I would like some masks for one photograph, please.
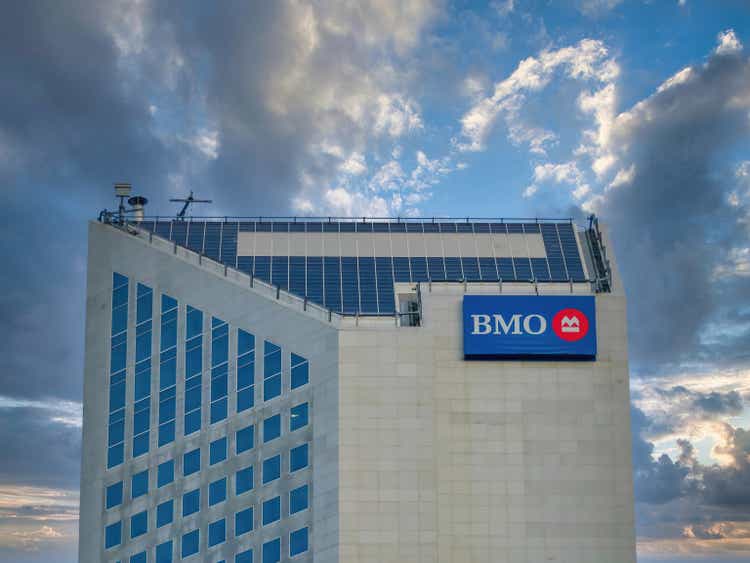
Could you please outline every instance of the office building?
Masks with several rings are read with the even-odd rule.
[[[565,220],[242,219],[117,221],[108,216],[90,224],[89,239],[80,547],[80,562],[165,563],[181,561],[240,563],[302,562],[329,563],[631,563],[635,561],[625,297],[605,236],[595,220],[582,227]]]

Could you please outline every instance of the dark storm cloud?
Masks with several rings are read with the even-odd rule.
[[[743,399],[739,392],[735,391],[721,392],[714,391],[707,393],[691,390],[681,385],[665,389],[656,387],[650,388],[651,392],[657,395],[670,405],[670,418],[675,419],[674,415],[681,409],[693,418],[714,418],[720,415],[738,415],[744,410]]]
[[[616,253],[629,299],[629,333],[633,362],[640,371],[646,367],[677,365],[684,362],[734,362],[748,359],[748,323],[722,326],[739,304],[750,301],[750,285],[745,278],[730,275],[717,279],[716,270],[726,264],[732,248],[748,246],[748,231],[740,220],[747,212],[747,206],[729,204],[729,194],[735,187],[725,155],[750,138],[750,63],[739,50],[711,54],[705,64],[695,65],[683,79],[662,89],[616,119],[612,144],[620,151],[624,170],[633,164],[635,173],[632,183],[608,191],[601,213],[610,225]]]
[[[77,399],[81,391],[86,220],[110,202],[111,181],[126,178],[149,186],[164,175],[166,152],[150,131],[149,109],[118,66],[118,52],[112,37],[105,31],[113,16],[111,4],[96,2],[13,2],[5,7],[0,22],[0,66],[3,70],[3,86],[0,90],[0,204],[5,212],[1,225],[3,270],[0,276],[0,316],[6,329],[0,344],[1,395],[30,397],[51,396]]]
[[[721,527],[715,527],[714,523],[747,521],[750,517],[750,431],[725,424],[726,446],[718,446],[715,452],[726,457],[725,465],[700,463],[697,459],[694,446],[686,439],[676,440],[681,453],[674,460],[664,453],[657,459],[653,458],[654,445],[644,437],[649,434],[657,423],[634,406],[632,410],[633,458],[635,495],[639,526],[639,537],[672,537],[681,535],[686,527],[698,539],[711,539],[707,535],[720,533]]]
[[[81,435],[80,428],[53,420],[48,409],[30,407],[0,408],[0,442],[3,448],[3,453],[0,457],[0,485],[46,487],[73,490],[79,488],[80,452]]]
[[[683,496],[690,485],[687,478],[691,470],[679,461],[674,462],[666,455],[661,455],[656,461],[652,457],[654,446],[643,438],[643,433],[649,426],[651,422],[641,410],[636,407],[631,407],[632,448],[633,452],[634,486],[636,500],[656,504],[662,504]]]

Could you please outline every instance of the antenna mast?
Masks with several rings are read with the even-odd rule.
[[[187,211],[189,207],[192,203],[212,203],[212,200],[206,199],[198,199],[194,198],[192,189],[187,198],[173,198],[168,201],[173,202],[178,202],[185,203],[180,211],[175,217],[179,220],[184,220]]]

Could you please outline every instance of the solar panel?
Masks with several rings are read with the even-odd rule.
[[[571,222],[486,222],[482,223],[442,221],[425,222],[395,221],[249,221],[197,221],[143,221],[140,228],[232,267],[338,312],[349,314],[393,314],[396,309],[394,283],[482,281],[585,281],[585,275],[574,228]],[[477,236],[505,234],[540,236],[547,257],[475,256],[340,256],[238,256],[238,238],[245,232],[286,233],[338,233],[342,239],[350,233],[380,233],[384,234],[417,233],[458,233]],[[419,245],[410,244],[408,248],[412,254]]]

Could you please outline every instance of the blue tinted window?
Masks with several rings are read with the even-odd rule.
[[[211,506],[220,502],[223,502],[226,498],[226,477],[221,479],[213,482],[209,485],[209,505]]]
[[[183,516],[187,516],[196,512],[200,509],[200,489],[196,489],[183,495],[183,508],[182,512]]]
[[[132,516],[130,522],[130,537],[135,538],[146,533],[148,529],[148,524],[147,511],[143,511]]]
[[[308,529],[307,527],[291,532],[290,537],[290,557],[303,553],[308,550]]]
[[[308,466],[308,444],[304,444],[290,450],[290,473]]]
[[[145,551],[134,555],[130,557],[130,563],[147,563],[147,554]]]
[[[308,383],[309,379],[309,366],[308,362],[305,358],[291,353],[291,388],[294,389]]]
[[[169,500],[158,505],[157,507],[156,524],[157,528],[173,522],[173,512],[174,504],[172,499]]]
[[[110,485],[106,489],[106,508],[110,508],[121,504],[123,499],[123,482],[121,481]]]
[[[281,416],[278,414],[268,418],[264,420],[263,429],[263,441],[268,442],[276,438],[278,438],[281,434]]]
[[[183,475],[186,476],[194,473],[200,471],[200,448],[188,452],[183,455]]]
[[[106,527],[105,532],[105,548],[109,549],[110,548],[121,544],[121,540],[122,526],[122,522],[116,522]]]
[[[235,563],[253,563],[253,553],[251,549],[238,553],[235,557]]]
[[[156,563],[172,563],[172,559],[173,545],[172,541],[168,541],[160,544],[156,547]]]
[[[281,394],[281,348],[275,344],[265,341],[264,344],[264,384],[263,388],[264,400],[269,400]]]
[[[281,545],[280,538],[276,538],[263,544],[262,553],[262,563],[277,563],[280,561]]]
[[[182,540],[181,555],[184,558],[198,553],[199,549],[199,530],[195,530],[182,536]]]
[[[275,497],[262,503],[262,522],[264,526],[277,521],[280,519],[280,497]]]
[[[209,536],[208,544],[210,548],[211,547],[224,542],[226,539],[226,527],[225,518],[220,520],[209,524],[208,532]]]
[[[281,465],[281,455],[277,455],[263,461],[262,474],[262,480],[264,484],[268,483],[280,477]]]
[[[157,474],[157,486],[160,487],[170,483],[174,481],[174,462],[172,459],[158,465]]]
[[[235,494],[238,495],[253,489],[253,467],[252,466],[239,470],[236,474],[236,487]]]
[[[289,512],[292,514],[307,509],[309,505],[309,489],[307,484],[298,488],[292,490],[289,494]]]
[[[225,460],[227,455],[227,442],[226,437],[220,439],[210,443],[210,466]]]
[[[236,452],[238,454],[251,449],[254,447],[254,426],[251,425],[245,428],[238,430],[236,434]]]
[[[239,536],[253,530],[253,508],[250,507],[235,514],[235,536]]]
[[[136,498],[141,496],[147,494],[148,490],[148,470],[145,470],[132,476],[131,487],[131,498],[135,499]]]
[[[309,412],[308,403],[303,403],[291,408],[290,415],[290,430],[293,431],[303,427],[307,425],[309,420]]]

